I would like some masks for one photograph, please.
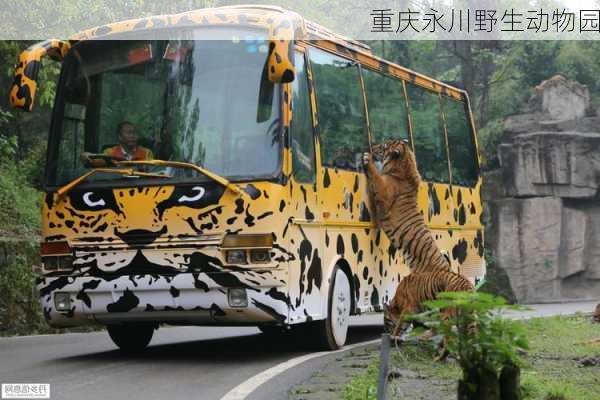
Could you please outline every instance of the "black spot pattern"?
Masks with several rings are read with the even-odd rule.
[[[466,259],[467,255],[467,253],[468,245],[466,240],[462,239],[453,247],[452,252],[453,259],[457,260],[461,265]]]
[[[126,289],[121,297],[115,302],[107,305],[107,312],[127,312],[137,307],[139,303],[139,299],[133,292],[128,289]]]
[[[341,234],[339,234],[337,238],[336,248],[337,252],[337,254],[343,257],[345,252],[345,248],[343,239]]]

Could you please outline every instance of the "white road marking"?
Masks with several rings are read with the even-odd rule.
[[[334,351],[324,351],[300,356],[279,364],[260,373],[250,378],[234,388],[224,395],[220,400],[241,400],[245,399],[260,386],[276,376],[284,372],[289,369],[312,359],[320,357],[350,350],[357,347],[377,343],[382,339],[376,339],[370,341],[362,342],[346,346],[344,348]]]

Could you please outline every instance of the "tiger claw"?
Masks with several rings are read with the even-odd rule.
[[[371,159],[371,157],[370,153],[366,152],[364,152],[362,156],[362,162],[364,167],[367,167]]]

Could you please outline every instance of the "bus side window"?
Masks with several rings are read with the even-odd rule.
[[[65,106],[62,130],[59,145],[61,149],[56,165],[56,174],[61,180],[69,181],[86,172],[79,157],[84,150],[85,140],[85,119],[86,109],[84,105],[68,103]]]
[[[308,89],[308,79],[306,74],[305,61],[303,53],[297,51],[295,59],[296,76],[292,84],[292,109],[293,111],[291,125],[292,168],[296,181],[310,183],[314,182],[315,176],[315,158],[314,141],[311,108]]]
[[[449,153],[452,175],[452,183],[464,186],[474,186],[478,177],[478,169],[476,151],[473,135],[470,122],[468,109],[464,103],[450,98],[444,98],[443,106],[445,114]]]
[[[424,180],[431,182],[449,183],[449,172],[448,163],[440,103],[440,99],[438,94],[417,86],[407,83],[407,88],[412,119],[414,145],[416,158],[419,171]]]
[[[321,152],[323,163],[326,166],[355,171],[359,170],[361,153],[368,151],[368,136],[366,130],[366,122],[363,97],[358,67],[354,62],[311,47],[310,52],[310,58],[314,84],[316,93]]]
[[[362,69],[367,101],[370,127],[373,143],[380,143],[389,139],[408,139],[408,115],[405,98],[403,84],[401,80],[395,79],[367,69]]]

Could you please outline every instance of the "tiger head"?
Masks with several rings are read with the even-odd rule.
[[[382,164],[381,173],[386,175],[390,175],[395,177],[402,181],[410,182],[412,186],[417,187],[421,180],[420,176],[418,172],[415,158],[409,144],[403,139],[390,140],[374,145],[372,149],[373,158]]]
[[[409,323],[400,320],[400,313],[397,307],[392,304],[385,304],[384,302],[383,306],[384,328],[384,332],[391,334],[392,336],[396,336],[403,331],[408,327]]]

